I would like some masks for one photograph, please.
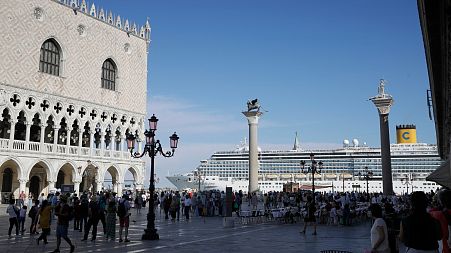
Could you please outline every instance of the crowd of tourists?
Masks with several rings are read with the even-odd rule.
[[[73,229],[82,233],[83,237],[82,241],[87,241],[91,231],[91,241],[95,241],[98,234],[97,229],[100,222],[106,240],[116,241],[117,219],[119,220],[119,242],[129,242],[128,233],[131,212],[130,209],[133,204],[138,214],[145,203],[146,194],[137,193],[134,202],[127,193],[120,197],[111,192],[100,192],[96,194],[87,193],[83,193],[80,197],[75,194],[63,194],[56,192],[44,197],[43,193],[38,199],[30,200],[28,206],[21,197],[17,202],[11,197],[6,211],[9,216],[9,220],[8,237],[12,238],[13,227],[17,236],[22,235],[28,230],[31,235],[38,235],[40,230],[40,234],[36,239],[36,243],[39,245],[41,241],[46,245],[48,242],[47,238],[51,231],[51,224],[56,221],[56,236],[57,242],[56,249],[52,252],[60,252],[61,239],[63,239],[70,245],[70,252],[74,252],[75,247],[68,235],[68,230],[71,223],[73,224]],[[30,219],[30,227],[26,229],[24,226],[26,217]]]
[[[305,235],[308,225],[312,226],[312,234],[317,235],[316,224],[322,224],[332,226],[349,226],[364,221],[373,220],[371,231],[371,248],[367,252],[399,252],[398,240],[402,242],[410,252],[436,252],[451,253],[448,246],[451,224],[451,191],[445,190],[430,193],[416,192],[409,195],[395,196],[386,196],[375,193],[370,194],[358,192],[335,193],[316,192],[313,196],[311,191],[285,192],[271,192],[259,195],[246,195],[241,192],[232,193],[229,200],[224,192],[213,190],[200,192],[159,191],[153,197],[155,212],[160,214],[160,219],[175,221],[188,221],[191,216],[211,217],[216,216],[227,216],[227,207],[231,207],[234,216],[238,217],[242,215],[244,209],[253,216],[261,215],[273,221],[277,216],[281,222],[292,223],[303,221],[303,227],[300,232]],[[51,223],[56,222],[56,249],[52,252],[59,252],[62,238],[69,244],[71,253],[76,248],[68,236],[69,225],[73,223],[73,229],[82,233],[84,242],[89,239],[94,242],[98,235],[98,225],[102,226],[103,235],[106,240],[116,241],[117,221],[119,219],[119,242],[129,242],[128,231],[132,207],[138,216],[151,199],[150,195],[143,192],[130,193],[119,196],[112,192],[82,193],[80,197],[75,194],[62,194],[58,192],[46,196],[42,195],[38,198],[30,201],[21,193],[18,201],[11,199],[6,211],[9,216],[8,234],[10,238],[14,227],[16,235],[23,234],[27,231],[32,235],[39,235],[36,239],[36,243],[48,243],[47,238],[50,233]],[[23,227],[28,216],[30,220],[30,228]]]

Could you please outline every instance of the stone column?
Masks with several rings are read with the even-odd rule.
[[[137,144],[138,144],[138,152],[142,152],[142,146],[144,140],[145,142],[145,136],[144,139],[142,134],[139,135],[139,140]]]
[[[101,153],[102,157],[104,155],[105,145],[106,147],[105,140],[105,132],[101,131],[100,133],[101,137],[100,143]]]
[[[41,127],[40,138],[40,148],[41,152],[47,152],[47,149],[46,151],[44,146],[45,140],[45,129],[46,125],[45,124],[41,124],[40,127]]]
[[[391,159],[390,146],[389,131],[388,116],[392,105],[394,101],[391,95],[385,93],[385,81],[381,79],[378,90],[378,95],[369,99],[374,103],[379,112],[380,126],[381,150],[382,173],[383,189],[383,195],[394,195],[393,189]]]
[[[30,131],[32,123],[33,122],[26,121],[25,123],[26,129],[25,146],[25,150],[29,150],[30,135]]]
[[[79,128],[77,131],[78,131],[78,145],[77,143],[79,155],[81,155],[82,141],[83,134],[83,130]]]
[[[116,185],[117,189],[117,195],[118,197],[122,197],[122,193],[123,185],[122,187],[123,183],[118,182],[116,183],[117,187]]]
[[[54,151],[55,153],[57,149],[58,139],[59,136],[58,135],[59,127],[54,126],[53,131],[54,129]]]
[[[69,154],[70,145],[70,141],[72,128],[68,127],[67,126],[66,135],[66,153]]]
[[[74,192],[76,193],[78,197],[80,197],[79,190],[80,185],[81,181],[75,181],[73,182],[74,184]]]
[[[26,183],[29,181],[26,179],[19,179],[19,195],[22,191],[26,192]],[[16,200],[17,199],[18,195],[17,197],[15,195]]]
[[[121,135],[120,152],[121,150],[121,159],[124,155],[124,151],[127,151],[127,147],[123,147],[128,144],[125,143],[127,143],[126,140],[126,135],[124,134],[125,135]]]
[[[48,181],[48,192],[49,194],[51,190],[55,188],[55,183],[57,182],[53,181]]]
[[[258,183],[258,172],[259,168],[258,157],[258,139],[257,141],[258,135],[257,133],[258,129],[258,123],[259,117],[264,113],[257,111],[248,111],[243,113],[246,117],[248,121],[249,129],[249,184],[248,193],[256,192],[259,190]]]
[[[13,149],[13,145],[15,132],[15,125],[17,122],[16,120],[10,119],[9,122],[11,127],[10,128],[9,148],[12,149]]]
[[[91,156],[93,156],[95,147],[94,146],[94,137],[95,131],[91,130],[89,131],[90,137],[90,152]]]
[[[103,185],[103,181],[99,179],[95,179],[96,181],[96,192],[98,192],[102,191]]]

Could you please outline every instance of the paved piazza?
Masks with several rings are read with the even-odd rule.
[[[98,236],[96,242],[91,242],[89,237],[87,242],[81,242],[82,233],[69,229],[70,238],[76,245],[75,252],[129,252],[133,253],[142,252],[201,252],[289,252],[318,252],[325,249],[331,249],[348,250],[354,252],[361,252],[370,245],[369,237],[370,223],[365,223],[349,227],[320,225],[317,230],[319,235],[313,236],[310,227],[307,228],[307,234],[302,236],[299,232],[302,224],[284,224],[273,222],[263,224],[247,225],[236,224],[234,228],[224,228],[222,217],[210,217],[204,218],[194,217],[188,222],[184,221],[176,222],[166,221],[157,213],[157,226],[160,236],[160,241],[140,241],[141,236],[146,225],[146,210],[142,209],[142,214],[136,215],[133,209],[131,220],[137,220],[130,223],[130,243],[106,242],[103,236]],[[52,225],[52,231],[49,237],[49,244],[45,245],[41,241],[40,246],[36,245],[36,236],[30,237],[28,233],[8,240],[8,218],[5,214],[4,208],[2,204],[0,222],[0,252],[51,252],[56,248],[55,228],[55,221]],[[60,252],[70,252],[67,243],[63,240]],[[99,223],[99,235],[103,234],[101,223]],[[30,222],[27,217],[26,227]],[[116,234],[118,238],[118,228]]]

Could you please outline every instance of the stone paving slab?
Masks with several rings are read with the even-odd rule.
[[[146,210],[143,209],[141,214],[133,214],[131,219],[137,222],[131,222],[129,235],[130,243],[123,243],[110,241],[106,242],[103,235],[101,222],[98,227],[98,236],[95,242],[90,242],[90,236],[88,242],[81,242],[82,233],[69,229],[69,235],[76,247],[75,252],[129,252],[133,253],[144,252],[197,252],[201,253],[210,252],[261,252],[319,252],[326,249],[348,250],[354,252],[361,252],[370,245],[370,224],[366,223],[348,227],[319,225],[316,236],[311,235],[311,227],[307,228],[307,235],[299,234],[302,224],[285,224],[273,222],[263,224],[245,225],[237,224],[232,228],[224,228],[222,217],[209,217],[205,218],[195,217],[188,221],[173,222],[162,219],[158,212],[156,224],[161,239],[157,241],[140,241],[141,236],[146,225]],[[8,225],[8,216],[0,216],[0,252],[50,252],[55,249],[56,243],[54,224],[48,245],[36,245],[36,236],[31,236],[27,233],[24,235],[8,239],[7,233]],[[69,247],[63,239],[61,252],[69,252]],[[30,222],[27,217],[26,228]],[[118,225],[117,227],[116,237],[118,237]]]

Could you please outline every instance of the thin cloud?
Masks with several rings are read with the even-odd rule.
[[[240,131],[246,128],[246,125],[238,117],[234,117],[234,115],[223,112],[215,111],[193,103],[188,101],[176,98],[163,96],[154,96],[149,99],[148,111],[149,115],[153,113],[159,116],[156,117],[165,120],[160,122],[162,129],[171,127],[172,128],[177,129],[177,131],[186,135],[191,134],[213,134],[229,133],[235,131]]]

